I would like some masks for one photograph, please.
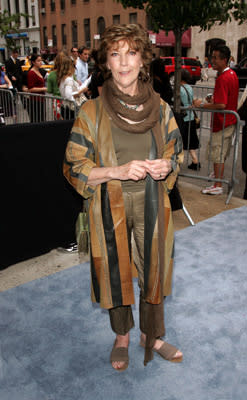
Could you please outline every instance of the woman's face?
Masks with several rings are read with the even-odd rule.
[[[137,88],[138,76],[141,68],[143,64],[140,52],[137,51],[130,48],[127,42],[123,41],[119,41],[118,43],[110,48],[107,53],[107,68],[111,70],[114,82],[117,86],[123,93],[128,94],[132,96],[137,94]]]
[[[41,67],[42,63],[42,58],[41,57],[37,57],[37,59],[33,62],[33,66],[37,67],[39,69]]]

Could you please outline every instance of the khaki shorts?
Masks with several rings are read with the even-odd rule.
[[[214,162],[215,163],[224,163],[226,159],[230,152],[232,141],[232,137],[235,129],[235,125],[231,125],[222,130],[217,132],[213,132],[212,134],[212,138],[211,142],[209,141],[207,148],[207,159]]]

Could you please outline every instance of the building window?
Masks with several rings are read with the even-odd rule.
[[[57,38],[56,25],[52,25],[52,38],[54,48],[56,45],[57,47]]]
[[[43,27],[43,40],[44,46],[45,48],[48,44],[47,29],[47,27]]]
[[[67,39],[66,30],[66,24],[62,24],[61,27],[62,44],[64,47],[67,43]]]
[[[77,22],[78,21],[74,20],[71,22],[72,38],[72,46],[74,47],[78,47],[78,35],[77,26]]]
[[[36,25],[35,12],[35,6],[31,6],[32,18],[32,25],[35,26]]]
[[[237,59],[237,63],[239,63],[245,56],[246,58],[247,52],[247,37],[243,38],[238,41],[238,48]]]
[[[65,9],[65,0],[60,0],[60,7],[61,11],[64,11]]]
[[[26,26],[28,29],[29,25],[29,18],[28,5],[28,1],[26,0],[24,0],[24,13],[26,14],[25,19]]]
[[[137,13],[130,13],[129,16],[129,23],[134,24],[138,23],[137,22]]]
[[[97,23],[97,31],[98,31],[97,33],[101,35],[104,32],[105,28],[105,21],[103,17],[99,17]]]
[[[86,19],[84,19],[84,33],[85,41],[85,45],[90,48],[91,47],[91,43],[90,26],[90,19],[88,18]]]
[[[150,15],[146,15],[146,26],[147,30],[152,31],[153,31],[154,27],[153,26],[152,19]]]
[[[113,15],[113,24],[120,24],[120,15]]]
[[[19,13],[20,12],[19,5],[19,0],[15,0],[15,9],[16,13]]]
[[[41,8],[45,8],[46,5],[45,2],[46,4],[45,0],[41,0]]]
[[[90,1],[88,0],[83,0],[84,3],[88,3]]]
[[[56,5],[55,0],[50,0],[50,7],[52,12],[55,11],[56,7]]]
[[[71,0],[71,5],[76,5],[76,0]]]

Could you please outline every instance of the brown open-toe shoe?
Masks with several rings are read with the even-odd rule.
[[[129,364],[128,349],[128,347],[115,347],[116,343],[116,341],[115,340],[111,354],[110,359],[111,364],[114,362],[124,362],[124,365],[120,368],[115,368],[113,367],[115,370],[121,372],[127,369]]]
[[[176,354],[179,350],[174,346],[164,341],[162,346],[158,349],[153,348],[153,351],[157,353],[163,358],[168,361],[173,362],[179,363],[182,362],[183,358],[183,356],[179,357],[175,357]],[[142,340],[140,343],[141,346],[145,348],[145,345]]]

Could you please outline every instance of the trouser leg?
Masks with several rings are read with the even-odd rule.
[[[144,190],[143,192],[131,193],[124,193],[124,199],[126,218],[127,230],[130,253],[131,255],[131,235],[133,231],[134,240],[135,240],[138,261],[136,265],[138,273],[138,283],[140,290],[140,299],[139,308],[140,312],[139,316],[140,322],[140,328],[143,333],[146,333],[151,320],[158,326],[164,326],[164,320],[163,303],[156,305],[147,304],[144,298]],[[121,306],[109,310],[110,320],[112,329],[116,334],[124,335],[134,326],[134,322],[132,313],[131,306]],[[151,308],[160,308],[158,324],[150,318],[150,312],[152,312]]]
[[[109,314],[110,320],[112,331],[119,335],[125,335],[134,327],[134,323],[132,311],[131,306],[118,306],[120,307],[116,307],[109,310]]]

